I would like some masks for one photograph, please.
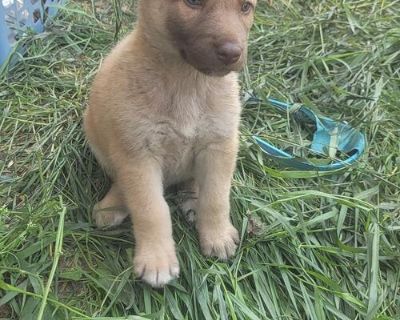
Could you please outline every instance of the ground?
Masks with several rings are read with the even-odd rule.
[[[84,141],[81,124],[90,83],[102,59],[119,38],[129,29],[135,18],[134,8],[129,1],[71,1],[44,34],[26,37],[27,52],[16,66],[1,69],[0,89],[0,319],[89,319],[95,317],[106,319],[144,319],[400,319],[400,309],[400,2],[379,0],[347,1],[302,1],[274,0],[271,5],[261,0],[251,37],[249,63],[241,76],[244,105],[240,156],[233,184],[232,201],[232,220],[241,233],[241,241],[237,256],[228,263],[202,257],[193,227],[176,211],[176,197],[168,195],[173,213],[174,232],[181,269],[181,277],[163,290],[153,290],[133,277],[131,264],[133,243],[129,223],[117,229],[102,231],[95,228],[90,216],[92,206],[107,190],[108,182]],[[250,94],[263,98],[271,96],[287,101],[303,103],[332,118],[346,121],[366,134],[368,142],[367,152],[354,167],[330,176],[280,170],[253,144],[252,134],[257,134],[285,147],[295,140],[295,149],[304,149],[308,142],[297,138],[290,132],[286,115],[277,114],[267,103],[248,102]]]

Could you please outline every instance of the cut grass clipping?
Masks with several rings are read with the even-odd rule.
[[[127,1],[70,1],[45,33],[21,39],[29,48],[17,65],[1,75],[0,88],[0,319],[213,319],[400,319],[400,202],[400,1],[294,1],[274,0],[271,6],[261,0],[251,38],[249,65],[242,75],[243,92],[305,104],[331,118],[348,121],[351,125],[365,132],[369,143],[367,153],[355,167],[332,176],[320,177],[314,173],[278,171],[254,144],[251,135],[256,134],[285,146],[306,147],[288,131],[288,119],[265,104],[244,105],[240,154],[232,191],[232,215],[234,224],[241,231],[241,243],[235,258],[228,264],[202,257],[193,228],[177,213],[174,196],[168,196],[173,215],[175,237],[182,272],[179,279],[163,290],[154,290],[132,277],[132,237],[129,224],[114,230],[102,231],[95,228],[90,216],[92,206],[107,190],[108,182],[84,141],[81,124],[90,83],[102,59],[119,38],[129,30],[135,17],[134,5]]]

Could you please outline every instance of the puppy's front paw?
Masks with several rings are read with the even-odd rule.
[[[233,226],[230,222],[225,225],[220,227],[216,226],[212,226],[199,228],[200,243],[203,254],[207,256],[212,256],[217,257],[223,260],[226,260],[235,254],[236,249],[239,242],[239,235],[237,230]]]
[[[146,248],[142,248],[135,254],[134,261],[134,268],[135,272],[141,279],[149,284],[153,287],[159,288],[162,287],[175,278],[179,277],[179,264],[176,255],[174,245],[170,246],[165,246],[158,248],[152,248],[150,245]]]

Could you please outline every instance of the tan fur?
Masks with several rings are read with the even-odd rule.
[[[242,0],[207,0],[202,8],[192,8],[183,0],[142,0],[139,4],[139,20],[135,30],[120,43],[103,62],[94,82],[85,119],[85,129],[88,140],[97,158],[107,171],[113,182],[112,190],[94,208],[94,218],[98,226],[118,225],[129,213],[132,219],[136,243],[134,265],[135,272],[153,286],[162,286],[179,274],[179,267],[175,252],[169,208],[163,196],[166,187],[193,180],[198,193],[196,204],[196,224],[203,253],[225,259],[234,254],[239,234],[231,224],[229,216],[229,201],[230,187],[238,149],[238,130],[240,114],[239,89],[236,71],[245,63],[247,35],[252,22],[253,12],[245,15],[240,12]],[[242,58],[235,64],[230,66],[220,65],[209,43],[222,42],[229,38],[239,42],[243,49]],[[201,20],[202,34],[197,34],[196,42],[184,35],[174,33],[174,28],[187,30],[189,36]],[[216,26],[224,26],[224,15],[229,18],[230,27],[217,32]],[[204,50],[208,58],[196,58],[195,50]]]

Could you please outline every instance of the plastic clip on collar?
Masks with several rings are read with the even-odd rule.
[[[322,156],[329,156],[329,151],[334,143],[334,148],[347,157],[343,160],[332,157],[331,164],[323,164],[319,165],[303,158],[299,158],[278,148],[257,136],[253,137],[263,152],[278,163],[283,167],[293,170],[308,171],[321,171],[325,172],[332,171],[337,171],[353,165],[361,156],[364,152],[366,145],[366,140],[364,135],[344,122],[338,122],[326,117],[317,115],[311,110],[304,106],[297,107],[292,111],[290,110],[299,105],[289,104],[273,99],[266,100],[279,110],[283,112],[288,112],[299,122],[312,124],[316,129],[313,135],[313,139],[311,147],[311,151]]]

